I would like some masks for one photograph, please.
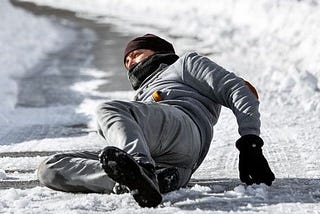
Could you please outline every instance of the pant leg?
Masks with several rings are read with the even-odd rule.
[[[84,151],[86,152],[65,153],[54,155],[50,157],[41,163],[38,169],[38,177],[41,183],[46,186],[52,189],[69,192],[86,192],[107,193],[111,193],[115,183],[112,179],[109,178],[102,168],[98,159],[99,152],[92,152]]]
[[[98,133],[106,140],[107,144],[111,146],[115,146],[125,151],[133,156],[136,160],[141,162],[155,164],[150,152],[150,145],[148,145],[147,140],[145,136],[144,124],[146,124],[148,120],[148,115],[144,114],[143,110],[139,108],[139,103],[135,102],[113,101],[108,101],[98,106],[97,111]]]
[[[120,101],[110,101],[100,105],[97,110],[97,118],[100,132],[110,145],[116,146],[132,155],[135,159],[144,162],[148,162],[153,164],[171,167],[173,166],[178,168],[180,176],[180,186],[186,185],[190,178],[193,168],[199,157],[201,143],[199,129],[189,116],[181,110],[173,106],[155,103],[130,102]]]

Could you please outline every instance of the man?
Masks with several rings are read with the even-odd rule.
[[[141,207],[154,207],[161,203],[161,194],[186,186],[192,174],[199,167],[206,155],[213,137],[213,128],[219,117],[221,106],[229,107],[236,117],[241,137],[236,142],[236,146],[240,152],[239,159],[239,169],[241,181],[249,185],[255,183],[264,183],[270,186],[275,178],[262,152],[263,140],[259,137],[260,131],[260,120],[258,96],[254,87],[234,74],[227,71],[207,58],[194,53],[188,53],[179,58],[175,53],[173,46],[167,41],[150,33],[129,41],[124,54],[124,62],[133,89],[137,91],[134,101],[108,101],[100,105],[97,110],[98,132],[106,141],[109,145],[100,152],[83,152],[54,155],[42,163],[38,170],[39,179],[44,185],[57,190],[76,192],[103,192],[107,193],[129,191]]]

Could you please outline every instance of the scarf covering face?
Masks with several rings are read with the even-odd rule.
[[[141,85],[145,79],[155,72],[159,71],[158,67],[159,68],[161,64],[171,65],[172,64],[179,58],[176,54],[170,54],[154,54],[149,57],[136,65],[129,70],[128,75],[129,80],[134,90],[137,90]]]

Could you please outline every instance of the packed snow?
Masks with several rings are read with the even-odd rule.
[[[239,181],[237,168],[238,153],[233,144],[238,137],[236,121],[231,112],[224,108],[219,122],[215,128],[215,136],[208,155],[203,164],[194,175],[188,187],[164,195],[163,203],[157,208],[149,209],[139,207],[130,195],[73,194],[54,191],[44,187],[0,189],[0,213],[152,213],[304,213],[320,213],[320,157],[318,152],[320,148],[320,101],[320,39],[320,6],[318,1],[238,0],[222,0],[218,1],[202,0],[165,0],[161,1],[143,0],[96,0],[31,0],[38,4],[74,11],[80,16],[103,23],[111,23],[115,25],[114,30],[129,35],[141,35],[145,33],[155,33],[171,41],[179,54],[189,51],[196,51],[206,55],[219,64],[241,76],[255,85],[260,95],[262,128],[261,135],[265,142],[264,152],[277,178],[272,186],[258,185],[246,186]],[[0,28],[0,46],[4,51],[0,52],[0,153],[8,152],[65,151],[83,149],[95,150],[103,147],[104,143],[90,130],[86,136],[33,139],[9,144],[1,140],[12,129],[30,125],[75,125],[87,122],[89,129],[94,127],[93,109],[98,102],[104,99],[130,99],[134,92],[122,91],[104,92],[98,91],[99,85],[108,84],[108,77],[115,75],[109,71],[103,71],[84,65],[80,73],[91,76],[90,80],[84,79],[70,85],[70,89],[85,97],[79,105],[62,105],[37,108],[15,108],[17,97],[17,88],[15,79],[25,75],[49,53],[57,51],[70,43],[75,36],[71,30],[63,27],[44,17],[37,17],[14,7],[7,1],[0,1]],[[37,166],[46,156],[31,155],[30,157],[8,157],[0,156],[0,181],[34,180]],[[92,39],[96,39],[91,32],[83,32]],[[23,176],[18,170],[28,170]],[[70,39],[66,41],[62,39],[67,34]]]

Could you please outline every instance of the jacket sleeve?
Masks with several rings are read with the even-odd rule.
[[[222,105],[232,110],[237,120],[238,126],[239,127],[238,131],[241,136],[251,134],[260,135],[260,123],[259,102],[256,95],[255,95],[242,78],[238,77],[233,73],[229,72],[209,59],[194,53],[190,53],[185,56],[183,64],[182,79],[185,82],[201,94],[207,97],[215,103]]]

